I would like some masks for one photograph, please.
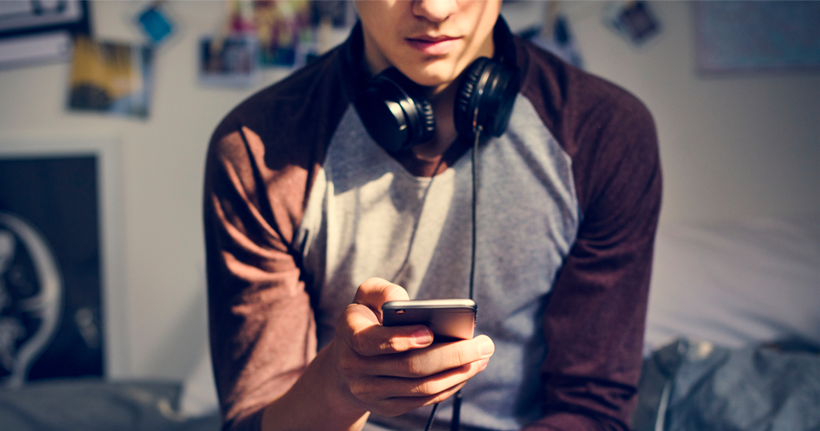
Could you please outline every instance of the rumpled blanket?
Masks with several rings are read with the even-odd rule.
[[[177,406],[182,384],[175,382],[129,381],[125,382],[109,382],[98,379],[67,379],[63,380],[31,382],[21,388],[0,390],[0,428],[4,431],[212,431],[219,431],[220,423],[218,416],[198,418],[187,418],[178,413]]]
[[[654,352],[644,363],[639,395],[639,404],[633,416],[633,428],[637,431],[700,431],[704,430],[725,431],[820,431],[820,358],[816,346],[802,343],[786,342],[740,349],[730,349],[705,342],[680,339]]]

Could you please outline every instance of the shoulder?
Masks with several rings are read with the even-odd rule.
[[[533,104],[541,119],[568,153],[574,157],[591,135],[601,133],[617,124],[629,124],[628,130],[635,132],[645,132],[654,133],[654,123],[651,115],[645,104],[628,91],[613,83],[564,62],[556,56],[525,40],[516,37],[517,57],[522,76],[521,94]]]
[[[589,205],[600,200],[601,195],[611,193],[610,186],[617,184],[632,190],[644,188],[660,179],[660,164],[656,128],[651,113],[642,101],[628,91],[613,83],[570,65],[528,41],[516,39],[518,64],[522,72],[522,84],[521,95],[529,100],[546,126],[571,159],[574,182],[582,209],[590,210]]]
[[[318,140],[327,127],[335,128],[334,119],[340,118],[344,110],[350,103],[351,98],[346,83],[338,47],[281,81],[280,81],[254,94],[234,108],[223,118],[212,134],[211,145],[215,145],[226,138],[244,130],[252,131],[262,142],[289,144],[295,141],[308,142],[312,136]]]
[[[325,158],[327,147],[349,103],[341,59],[336,49],[285,79],[254,94],[227,114],[212,134],[206,158],[206,193],[238,200],[249,199],[259,208],[290,208],[294,213],[290,221],[300,219],[303,201]],[[285,221],[270,222],[280,226],[289,226]]]

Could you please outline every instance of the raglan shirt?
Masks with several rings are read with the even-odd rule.
[[[412,299],[467,297],[471,262],[471,144],[458,141],[439,159],[420,159],[410,151],[390,155],[370,139],[353,104],[364,83],[356,71],[361,69],[361,30],[357,27],[344,44],[274,86],[257,93],[230,112],[214,132],[207,156],[204,198],[204,222],[208,279],[211,352],[225,430],[259,430],[262,408],[288,390],[320,349],[332,339],[335,322],[361,282],[376,275],[405,286]],[[475,297],[478,307],[476,332],[489,335],[497,346],[487,368],[464,386],[461,419],[464,429],[547,430],[627,429],[636,398],[654,238],[660,208],[661,178],[656,134],[650,113],[636,98],[616,86],[573,67],[528,42],[512,36],[501,18],[495,32],[496,51],[519,68],[521,83],[507,131],[501,137],[482,140],[477,155]],[[394,419],[372,415],[369,421],[391,429],[423,429],[430,409],[419,409]],[[443,402],[435,419],[445,425],[452,415],[450,400]]]

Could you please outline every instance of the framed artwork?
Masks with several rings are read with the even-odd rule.
[[[128,375],[127,303],[123,273],[124,265],[122,233],[121,171],[118,141],[112,139],[60,140],[0,139],[0,386],[13,387],[35,380],[85,376],[112,377]]]
[[[695,42],[697,70],[703,73],[798,71],[820,71],[820,1],[699,1],[693,3]]]
[[[73,38],[78,35],[90,35],[89,4],[86,0],[17,0],[13,1],[0,1],[0,67],[14,67],[49,61],[66,61],[70,58]]]

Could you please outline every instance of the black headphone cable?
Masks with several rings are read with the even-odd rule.
[[[474,300],[474,286],[476,255],[477,241],[477,230],[476,226],[477,214],[477,155],[481,131],[483,130],[482,125],[477,125],[472,154],[471,166],[472,170],[472,196],[471,211],[472,215],[471,232],[472,239],[471,248],[471,260],[469,282],[469,299]],[[458,390],[454,397],[450,431],[459,431],[460,427],[460,413],[462,398],[461,390]],[[426,426],[424,431],[430,431],[438,405],[438,403],[434,404]]]

